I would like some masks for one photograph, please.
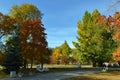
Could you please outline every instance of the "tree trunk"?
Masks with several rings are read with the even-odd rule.
[[[93,67],[96,67],[96,61],[93,62]]]
[[[23,66],[26,70],[27,67],[27,61],[28,60],[24,59]]]
[[[43,70],[43,63],[41,63],[41,67]]]
[[[27,66],[29,66],[27,61],[26,66],[26,68],[30,68]]]
[[[104,66],[103,65],[103,62],[99,62],[98,65],[100,67]]]
[[[31,70],[33,66],[33,58],[31,61],[31,68],[30,66]]]

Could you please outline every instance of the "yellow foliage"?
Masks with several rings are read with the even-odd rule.
[[[54,54],[55,58],[55,59],[59,59],[60,57],[60,50],[58,49],[56,49],[53,54]]]

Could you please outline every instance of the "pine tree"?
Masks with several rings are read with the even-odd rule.
[[[18,36],[14,36],[10,38],[9,38],[6,43],[5,57],[3,62],[2,65],[3,66],[5,67],[5,72],[8,73],[11,71],[16,71],[17,73],[20,68],[21,65],[22,67],[22,58],[21,49],[20,40]]]

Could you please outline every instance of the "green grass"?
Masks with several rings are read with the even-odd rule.
[[[44,67],[51,68],[76,68],[76,64],[71,64],[67,65],[61,64],[57,65],[59,64],[45,64]],[[92,65],[81,65],[82,68],[92,68]],[[37,65],[34,65],[33,68],[36,68]]]
[[[85,75],[83,76],[79,76],[71,78],[63,79],[64,80],[120,80],[120,72],[118,71],[111,71],[107,72],[104,72],[92,74]]]

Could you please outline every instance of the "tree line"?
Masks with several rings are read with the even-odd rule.
[[[120,17],[120,13],[116,12],[113,17],[111,16],[107,17],[101,14],[100,13],[97,9],[90,13],[87,11],[85,12],[83,17],[81,21],[80,19],[77,24],[78,29],[77,32],[77,42],[72,42],[75,47],[75,49],[71,49],[66,41],[60,46],[52,49],[48,48],[48,44],[46,39],[46,35],[44,25],[43,25],[41,20],[43,15],[37,7],[32,4],[23,4],[19,6],[18,5],[14,5],[10,10],[8,15],[3,15],[5,14],[0,13],[0,38],[1,42],[0,49],[0,63],[4,68],[5,66],[5,72],[9,73],[12,70],[18,71],[21,67],[28,68],[28,64],[31,64],[30,68],[32,68],[34,63],[35,64],[41,64],[41,67],[43,67],[43,64],[47,63],[56,64],[69,64],[69,63],[73,64],[78,62],[79,61],[82,63],[86,62],[91,63],[92,63],[94,67],[99,66],[101,66],[103,62],[108,61],[114,61],[112,60],[120,61],[119,50],[120,41],[119,43],[120,37]]]

